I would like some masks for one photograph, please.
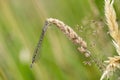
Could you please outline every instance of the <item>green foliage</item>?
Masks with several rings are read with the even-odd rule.
[[[100,77],[100,72],[95,64],[93,64],[90,66],[84,64],[83,62],[90,59],[85,58],[82,54],[78,52],[75,45],[74,45],[54,26],[50,26],[47,32],[43,42],[39,57],[38,58],[38,62],[34,64],[32,69],[29,67],[31,63],[32,55],[40,35],[41,31],[43,25],[45,20],[50,17],[56,18],[61,20],[65,23],[69,25],[81,36],[88,42],[89,49],[93,52],[93,55],[100,59],[104,59],[108,55],[113,55],[111,54],[106,54],[109,53],[113,53],[113,48],[111,43],[110,45],[110,41],[106,31],[107,30],[103,25],[102,29],[96,25],[97,19],[98,21],[105,16],[104,15],[103,13],[104,7],[103,0],[50,0],[0,0],[0,80],[98,80]],[[76,29],[76,25],[83,26],[82,31],[80,31]],[[94,36],[92,35],[94,31],[98,30],[99,32],[99,28],[101,32],[100,32]],[[91,46],[94,42],[95,41],[96,46],[92,47]],[[92,20],[96,21],[95,23],[91,22]],[[106,46],[105,48],[103,47]]]

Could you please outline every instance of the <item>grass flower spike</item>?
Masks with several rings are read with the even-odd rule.
[[[42,41],[44,37],[45,32],[46,32],[49,25],[52,24],[56,25],[56,27],[57,27],[71,40],[74,44],[78,45],[78,50],[82,53],[84,53],[86,57],[89,57],[90,55],[90,53],[87,48],[87,44],[82,38],[77,35],[77,34],[72,28],[65,24],[61,21],[57,19],[52,18],[48,18],[45,23],[43,28],[42,31],[39,41],[35,50],[34,53],[32,60],[31,68],[32,66],[32,65],[36,60],[37,55],[39,54],[38,51],[40,49],[42,42]]]
[[[114,0],[110,1],[112,0],[105,0],[105,14],[106,20],[109,30],[110,34],[113,39],[113,43],[119,55],[120,55],[120,34],[118,29],[118,25],[116,21],[116,15],[115,11],[113,7]]]
[[[116,21],[116,15],[115,11],[113,7],[114,0],[105,0],[105,15],[107,24],[109,29],[110,35],[113,39],[113,41],[112,39],[115,48],[119,56],[111,57],[107,57],[110,59],[108,61],[104,61],[108,64],[104,72],[103,71],[103,75],[102,75],[100,80],[102,80],[106,77],[110,78],[108,77],[111,75],[113,75],[111,74],[119,68],[120,70],[120,37],[118,27],[118,25]]]

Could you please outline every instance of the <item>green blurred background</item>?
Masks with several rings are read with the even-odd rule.
[[[101,73],[96,65],[97,64],[92,63],[91,66],[83,64],[84,61],[89,61],[90,59],[86,57],[82,54],[77,51],[77,46],[76,46],[70,41],[69,41],[63,33],[53,25],[49,27],[45,36],[40,53],[41,53],[38,58],[37,62],[34,64],[32,70],[30,67],[32,57],[35,47],[36,46],[45,20],[50,17],[56,18],[63,21],[65,23],[73,28],[88,44],[88,48],[91,52],[94,57],[100,62],[107,59],[107,56],[110,56],[117,55],[113,46],[110,38],[108,34],[107,33],[107,26],[105,25],[104,14],[104,0],[0,0],[0,80],[99,80]],[[115,8],[117,11],[117,13],[120,13],[119,5],[120,1],[116,0],[115,3]],[[117,14],[118,18],[120,15],[118,14]]]

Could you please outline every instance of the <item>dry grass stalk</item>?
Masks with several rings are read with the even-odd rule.
[[[120,70],[120,56],[117,56],[113,57],[109,57],[108,56],[109,60],[104,62],[108,64],[103,74],[104,75],[102,75],[100,80],[102,80],[106,77],[109,78],[112,74],[113,76],[113,72],[117,70],[119,68]]]
[[[110,1],[112,0],[105,0],[105,15],[107,23],[111,37],[114,39],[114,43],[116,43],[115,46],[116,50],[117,49],[119,55],[120,53],[120,46],[119,48],[120,44],[120,35],[118,34],[120,34],[118,29],[118,25],[116,21],[116,15],[115,11],[113,7],[114,0]]]
[[[113,39],[114,40],[112,40],[118,54],[119,55],[120,55],[120,38],[119,34],[118,25],[116,21],[116,15],[115,11],[113,7],[114,0],[110,1],[112,0],[105,0],[105,15],[107,23],[110,33],[110,34]],[[116,69],[120,68],[120,56],[116,56],[114,57],[109,57],[109,60],[104,62],[107,62],[108,65],[107,66],[103,74],[104,75],[102,75],[100,80],[102,80],[107,76],[109,79],[110,74],[114,72]]]
[[[109,27],[109,31],[111,36],[112,36],[115,41],[118,41],[118,25],[116,21],[116,15],[115,11],[113,7],[113,4],[114,0],[110,1],[112,0],[105,0],[105,15],[108,27]]]
[[[41,46],[42,41],[45,33],[49,25],[52,24],[56,25],[71,41],[75,44],[79,46],[78,49],[81,53],[84,53],[86,57],[89,57],[90,55],[90,53],[87,48],[87,43],[80,37],[79,37],[75,31],[67,25],[65,24],[61,21],[57,19],[52,18],[48,18],[45,23],[44,27],[43,27],[41,35],[37,46],[34,52],[34,55],[33,55],[31,67],[32,67],[32,65],[36,60],[36,56],[38,55],[38,51]]]

